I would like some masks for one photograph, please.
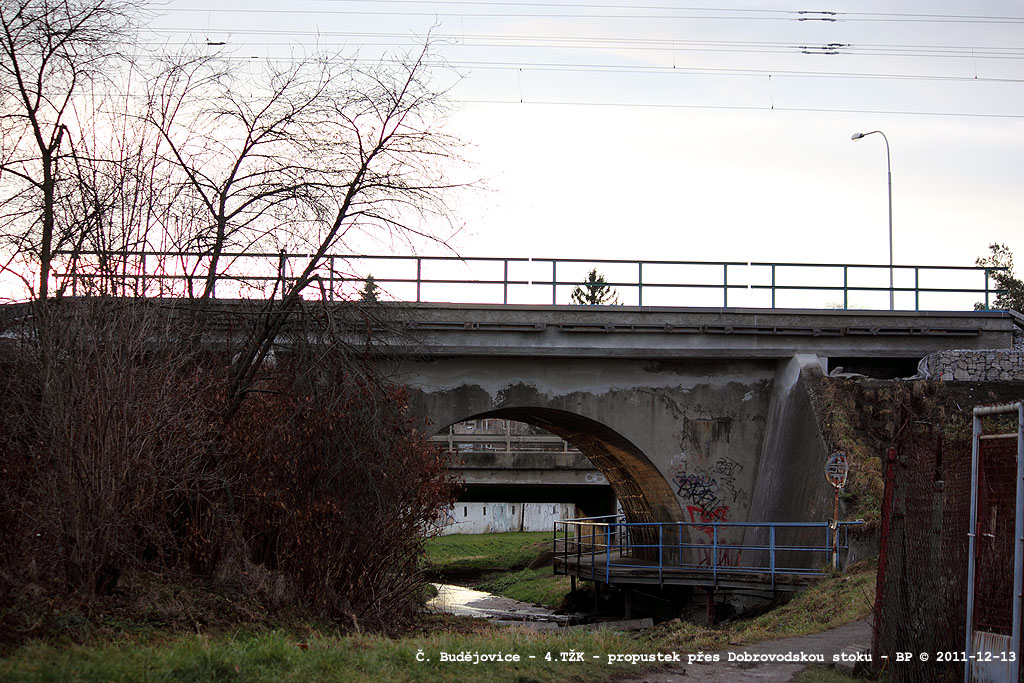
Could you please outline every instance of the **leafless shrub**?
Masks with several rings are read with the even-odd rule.
[[[30,549],[38,570],[52,571],[70,589],[110,593],[124,568],[144,564],[165,565],[177,560],[179,552],[175,538],[190,501],[209,493],[218,481],[202,468],[202,458],[219,425],[212,408],[220,390],[217,369],[176,348],[168,326],[172,317],[155,306],[93,298],[48,311],[52,327],[63,331],[43,337],[26,335],[4,355],[12,372],[5,373],[2,411],[11,429],[5,430],[4,463],[17,470],[5,492],[22,500],[15,508],[5,499],[4,512],[15,519],[1,539],[11,549]]]
[[[328,615],[354,627],[393,628],[405,622],[415,605],[422,578],[419,571],[423,540],[430,532],[430,523],[452,503],[456,482],[446,470],[443,456],[406,412],[406,392],[365,373],[355,373],[349,363],[337,357],[311,382],[301,366],[279,368],[279,379],[245,403],[229,426],[230,466],[240,483],[234,487],[239,511],[248,533],[252,561],[278,569],[295,580],[308,599]]]

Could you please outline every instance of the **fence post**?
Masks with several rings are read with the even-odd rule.
[[[421,286],[422,264],[422,259],[417,256],[416,263],[417,264],[416,271],[416,302],[419,303],[421,299]]]
[[[659,549],[659,585],[663,588],[663,568],[664,564],[663,560],[664,540],[663,532],[664,528],[664,524],[658,523]]]
[[[612,558],[611,549],[611,527],[614,522],[612,522],[606,525],[606,584],[610,586],[610,570]]]
[[[279,278],[281,285],[281,296],[283,300],[285,298],[286,282],[286,254],[284,249],[281,249],[279,253]]]
[[[638,306],[642,306],[642,291],[643,285],[642,274],[642,270],[643,262],[638,262]]]
[[[920,291],[919,278],[919,272],[920,268],[917,266],[915,266],[915,311],[920,311],[919,302]]]
[[[592,580],[596,580],[595,554],[596,534],[595,526],[591,523],[591,540],[590,544],[591,552],[591,576]]]
[[[335,270],[336,266],[335,257],[331,256],[329,259],[329,292],[330,290],[329,300],[333,301],[335,297],[334,288],[335,290]]]
[[[713,556],[712,560],[714,586],[717,587],[717,559],[718,555],[717,551],[718,547],[718,524],[713,522]]]
[[[848,265],[844,265],[843,268],[843,310],[848,310],[849,306],[848,305]]]
[[[508,279],[508,259],[506,258],[502,260],[504,265],[503,284],[503,304],[508,305],[508,288],[509,284]]]
[[[989,310],[989,270],[987,267],[984,272],[985,286],[985,310]]]
[[[556,305],[557,275],[557,261],[553,259],[552,262],[552,305]]]
[[[728,308],[728,280],[727,275],[728,263],[723,264],[723,307]]]
[[[770,571],[773,590],[775,586],[776,574],[776,528],[774,524],[769,526],[770,534]]]
[[[771,308],[774,309],[776,301],[776,265],[772,263],[771,268]]]

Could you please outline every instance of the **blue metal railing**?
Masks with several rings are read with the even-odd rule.
[[[629,523],[622,516],[604,516],[555,521],[553,547],[556,572],[567,573],[570,565],[575,564],[577,577],[587,578],[585,568],[589,566],[589,578],[612,584],[616,579],[616,569],[635,571],[639,569],[656,570],[659,582],[663,582],[667,573],[693,572],[710,575],[715,583],[723,575],[765,575],[773,588],[779,578],[824,576],[829,572],[825,567],[832,564],[835,545],[840,552],[848,549],[848,529],[864,522],[860,520],[840,522],[834,527],[828,522],[693,522]],[[817,537],[822,542],[808,541],[807,537]]]
[[[586,270],[591,266],[609,277],[606,284],[634,305],[703,306],[727,307],[873,309],[887,308],[889,291],[899,298],[899,310],[964,310],[980,303],[987,310],[995,296],[1005,291],[993,285],[992,274],[1004,269],[962,266],[893,265],[897,286],[889,287],[887,265],[853,264],[534,258],[328,254],[317,263],[308,296],[330,300],[353,299],[371,275],[385,298],[407,302],[508,304],[525,303],[568,303],[571,290],[586,285]],[[67,284],[72,293],[96,291],[138,296],[188,296],[203,288],[211,255],[199,252],[125,251],[101,254],[57,252],[54,278]],[[229,252],[220,255],[217,278],[218,296],[269,296],[282,291],[305,266],[311,255],[298,253]],[[813,295],[837,298],[807,305]],[[876,305],[866,300],[878,295]]]

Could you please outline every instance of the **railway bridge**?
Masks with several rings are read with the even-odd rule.
[[[869,312],[834,310],[725,309],[422,304],[416,307],[407,325],[416,335],[415,353],[395,365],[395,378],[411,387],[412,406],[444,440],[449,425],[473,419],[501,418],[535,425],[562,438],[580,452],[611,487],[630,525],[676,525],[672,545],[715,544],[709,566],[739,564],[740,548],[767,547],[769,529],[745,525],[766,522],[823,522],[832,516],[833,491],[821,473],[831,449],[820,432],[807,387],[808,380],[841,367],[879,376],[911,376],[922,357],[942,349],[1011,348],[1014,322],[1006,312]],[[545,476],[557,483],[571,467],[552,467],[546,476],[534,455],[528,476],[514,461],[487,473],[491,480],[474,484],[506,493],[543,488]],[[594,572],[594,562],[577,566],[580,575]],[[804,538],[820,538],[820,530],[802,530]],[[613,525],[618,539],[630,529]],[[632,527],[633,537],[642,536],[645,529]]]
[[[609,482],[630,522],[750,521],[755,520],[800,521],[829,518],[831,491],[820,472],[829,452],[817,425],[804,382],[808,375],[842,367],[893,376],[911,376],[919,360],[932,352],[956,348],[1010,348],[1014,323],[1005,312],[860,312],[836,310],[723,309],[420,304],[406,325],[416,333],[416,352],[395,365],[394,377],[412,388],[412,406],[440,432],[460,421],[489,417],[525,422],[557,435],[578,449]],[[517,485],[514,465],[504,482],[496,474],[494,485]]]
[[[946,311],[944,307],[987,307],[1000,292],[991,286],[992,268],[813,264],[325,255],[317,260],[310,296],[342,306],[354,297],[388,293],[387,318],[403,327],[377,354],[396,380],[410,386],[412,407],[441,439],[452,424],[474,419],[497,418],[527,423],[562,438],[574,451],[471,463],[462,469],[476,489],[541,491],[552,484],[583,489],[608,482],[629,525],[676,525],[676,548],[713,541],[712,565],[733,562],[730,545],[771,546],[775,531],[755,527],[731,526],[732,539],[718,539],[718,526],[825,520],[831,516],[831,491],[820,472],[830,450],[819,429],[808,391],[808,379],[839,368],[885,378],[912,376],[921,358],[949,349],[1011,349],[1015,315],[1004,311]],[[205,254],[175,254],[171,261],[158,254],[126,252],[116,280],[123,296],[189,296]],[[219,295],[271,297],[290,288],[298,264],[310,256],[281,254],[226,254],[229,270],[218,274]],[[566,306],[570,290],[596,286],[582,275],[592,265],[611,275],[607,283],[622,293],[625,306]],[[102,290],[108,281],[88,272],[90,261],[79,253],[59,276]],[[616,527],[616,539],[650,537],[656,527]],[[886,297],[890,310],[867,310]],[[575,532],[595,536],[597,527],[581,526]],[[611,542],[611,523],[604,525],[606,551]],[[485,300],[502,303],[450,303]]]

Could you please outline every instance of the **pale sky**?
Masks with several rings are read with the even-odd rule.
[[[222,42],[245,58],[264,59],[311,52],[317,45],[374,58],[388,50],[415,51],[430,32],[437,52],[462,78],[439,71],[438,85],[449,85],[456,110],[445,129],[469,143],[465,154],[489,190],[461,196],[456,205],[462,230],[450,243],[463,256],[507,256],[886,264],[889,256],[885,143],[879,134],[851,142],[852,133],[882,130],[891,144],[895,263],[970,266],[992,241],[1007,243],[1024,266],[1024,11],[1013,1],[828,2],[808,6],[780,1],[735,0],[730,3],[604,0],[504,2],[373,0],[172,0],[154,5],[150,39],[164,44]]]
[[[173,0],[150,25],[171,40],[225,41],[246,56],[265,57],[318,44],[375,55],[385,46],[408,49],[430,31],[437,41],[437,52],[464,76],[451,93],[459,108],[446,129],[472,144],[466,153],[491,190],[459,202],[459,218],[465,227],[452,243],[461,255],[885,263],[889,257],[885,144],[879,135],[851,142],[852,133],[879,129],[889,137],[892,155],[894,246],[895,263],[970,265],[994,241],[1006,242],[1024,263],[1024,14],[1017,2],[834,2],[809,6],[784,2],[679,3],[661,0],[568,2],[435,2],[299,0],[283,4],[228,0]],[[798,13],[811,7],[837,14]]]

